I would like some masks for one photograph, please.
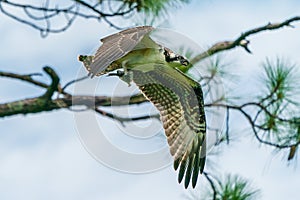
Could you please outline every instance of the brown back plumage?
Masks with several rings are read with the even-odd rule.
[[[93,76],[104,70],[114,61],[124,56],[132,50],[133,50],[138,43],[142,40],[145,35],[150,33],[154,28],[150,26],[142,26],[138,27],[127,29],[112,35],[106,37],[101,39],[103,43],[97,51],[93,60],[90,66],[90,73]]]

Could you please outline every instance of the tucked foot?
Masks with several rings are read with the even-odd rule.
[[[117,70],[116,73],[108,73],[107,77],[108,76],[118,76],[120,79],[128,84],[128,86],[131,86],[130,82],[132,81],[132,77],[131,73],[127,71],[127,73],[123,72],[125,71]]]
[[[122,77],[125,75],[124,71],[119,70],[118,69],[116,73],[108,73],[107,77],[108,76],[117,76],[121,78]]]

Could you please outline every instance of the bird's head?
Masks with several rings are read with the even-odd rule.
[[[175,67],[179,69],[183,72],[186,72],[189,68],[190,63],[184,56],[177,54],[176,54],[171,50],[165,47],[164,50],[165,61],[169,63],[172,67]]]

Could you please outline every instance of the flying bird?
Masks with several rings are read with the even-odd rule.
[[[175,170],[179,170],[178,181],[180,184],[184,178],[185,189],[191,181],[193,189],[197,182],[199,173],[203,173],[206,157],[206,124],[202,89],[199,83],[185,74],[191,65],[185,57],[175,53],[167,47],[164,47],[153,41],[150,35],[156,29],[150,26],[141,26],[124,30],[101,39],[102,44],[93,56],[80,55],[79,59],[84,65],[92,77],[105,74],[118,76],[122,80],[128,83],[134,82],[146,98],[153,103],[160,113],[161,119],[170,150],[170,152],[174,159],[174,166]]]

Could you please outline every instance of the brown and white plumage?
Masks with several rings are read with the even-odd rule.
[[[192,187],[196,186],[199,173],[202,173],[204,168],[206,155],[206,125],[202,90],[200,84],[187,76],[180,70],[184,64],[188,64],[187,59],[182,62],[173,62],[184,58],[173,53],[167,48],[163,48],[157,44],[150,38],[149,33],[155,29],[149,26],[143,26],[125,30],[102,39],[103,45],[99,48],[94,56],[83,56],[79,57],[92,76],[105,74],[117,69],[123,69],[123,60],[127,63],[126,69],[131,80],[136,84],[147,99],[154,104],[160,113],[171,154],[174,158],[174,168],[179,170],[178,182],[180,182],[184,179],[186,189],[192,179]],[[129,77],[119,77],[124,80]],[[167,57],[171,55],[173,58]]]

